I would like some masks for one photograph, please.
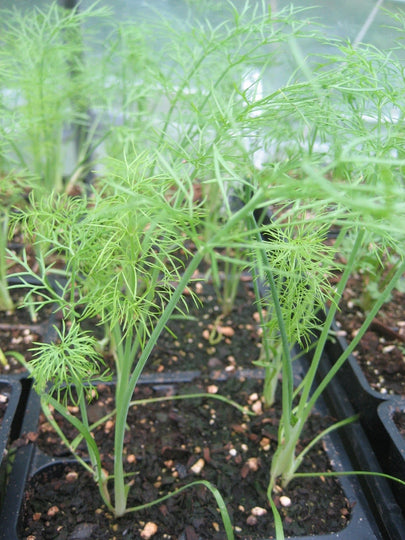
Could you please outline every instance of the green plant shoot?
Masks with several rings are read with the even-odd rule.
[[[224,245],[244,241],[246,236],[239,237],[238,223],[243,222],[256,204],[268,195],[261,189],[252,201],[227,220],[208,243],[200,240],[199,223],[203,216],[199,207],[192,204],[193,192],[191,178],[168,175],[163,159],[161,173],[152,178],[147,175],[151,160],[143,153],[133,162],[112,160],[109,165],[111,172],[90,199],[51,195],[47,198],[31,199],[31,204],[16,218],[37,250],[39,272],[34,273],[24,255],[18,261],[24,268],[20,275],[23,281],[26,274],[34,276],[36,285],[25,283],[29,288],[26,299],[38,309],[52,303],[63,315],[65,326],[59,336],[59,343],[37,344],[33,363],[29,367],[46,412],[51,405],[79,430],[88,447],[91,465],[79,460],[93,474],[105,503],[117,517],[137,508],[127,508],[128,487],[122,458],[127,415],[135,388],[152,350],[172,314],[182,307],[182,294],[200,263],[210,251]],[[106,331],[114,355],[115,409],[114,469],[111,475],[105,476],[99,450],[91,434],[86,411],[86,390],[104,370],[95,353],[95,338],[82,329],[86,320],[98,322]],[[66,408],[63,391],[65,384],[75,386],[81,419],[71,415]],[[185,268],[178,258],[179,253],[187,253],[184,239],[192,239],[197,250],[189,256]],[[66,262],[66,270],[54,269],[54,263],[61,254]],[[42,294],[35,302],[31,299],[39,286]],[[73,444],[62,437],[73,452]],[[233,533],[227,525],[227,534],[230,539]],[[111,495],[108,488],[110,481],[113,486]],[[52,277],[58,280],[55,288]]]

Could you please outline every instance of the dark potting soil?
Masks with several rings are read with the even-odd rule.
[[[21,354],[27,362],[33,357],[30,349],[33,347],[35,342],[40,342],[48,330],[48,326],[51,310],[45,310],[41,313],[37,314],[38,320],[33,322],[28,311],[29,310],[17,308],[21,303],[21,291],[13,291],[11,295],[16,307],[13,312],[0,311],[0,348],[4,353],[9,352],[15,352]],[[7,364],[0,363],[0,374],[20,373],[26,370],[21,363],[13,355],[7,355]]]
[[[383,305],[379,313],[355,350],[354,354],[370,385],[375,390],[384,394],[392,394],[405,395],[405,294],[395,290],[390,301]],[[365,319],[365,313],[358,304],[357,300],[361,297],[366,285],[362,274],[358,274],[350,279],[347,287],[336,318],[345,338],[350,341]]]
[[[259,359],[261,339],[259,335],[257,309],[254,300],[251,278],[245,276],[240,283],[233,307],[230,313],[223,316],[214,287],[201,276],[190,284],[182,297],[187,307],[182,315],[177,313],[167,325],[150,357],[146,368],[148,372],[161,373],[173,370],[197,370],[204,374],[215,372],[218,376],[221,372],[228,374],[234,373],[241,369],[255,368],[254,361]],[[187,291],[193,290],[193,296]]]
[[[123,459],[131,483],[129,506],[140,505],[199,479],[207,480],[219,489],[228,506],[238,539],[268,538],[274,534],[273,518],[266,497],[269,468],[276,443],[279,412],[275,407],[262,412],[257,381],[231,378],[225,382],[213,384],[211,380],[201,380],[185,387],[170,386],[153,388],[149,385],[138,386],[134,398],[138,399],[182,392],[204,391],[219,393],[233,398],[258,414],[254,416],[243,414],[231,406],[210,398],[174,400],[132,407],[129,414]],[[21,538],[40,539],[57,539],[89,538],[93,539],[148,538],[146,531],[150,528],[157,531],[153,538],[188,539],[225,539],[225,534],[215,500],[208,490],[201,486],[192,488],[153,507],[114,519],[104,506],[92,479],[75,464],[64,468],[34,476],[25,497],[25,513],[21,525]],[[350,508],[337,480],[328,477],[293,480],[288,487],[277,492],[275,500],[282,515],[287,535],[320,534],[342,530],[350,518]],[[111,473],[113,465],[112,441],[114,422],[113,417],[95,431],[95,439],[102,448],[103,467]],[[113,407],[112,388],[104,385],[98,389],[100,399],[89,404],[90,419],[93,423]],[[47,423],[43,421],[37,441],[43,451],[69,456]],[[321,444],[317,444],[304,461],[301,471],[328,471],[331,466]],[[300,443],[301,447],[333,420],[313,415]],[[82,445],[79,449],[85,457],[85,449]]]
[[[27,361],[33,356],[29,350],[33,345],[34,342],[40,341],[41,328],[40,324],[33,324],[27,312],[17,309],[13,312],[8,312],[0,311],[0,348],[4,353],[9,352],[16,352],[22,355]],[[20,373],[25,370],[20,362],[12,355],[7,355],[7,364],[0,363],[0,374]],[[12,295],[14,299],[18,298],[14,295]]]
[[[28,327],[20,327],[13,325],[9,328],[5,329],[0,327],[0,348],[5,352],[16,352],[22,355],[26,361],[30,359],[32,355],[28,348],[32,347],[34,342],[40,341],[40,335],[32,331],[32,329]],[[0,364],[0,374],[4,375],[21,373],[25,371],[25,369],[19,361],[13,355],[7,355],[7,364]]]

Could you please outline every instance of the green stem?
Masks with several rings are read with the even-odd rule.
[[[275,453],[272,459],[270,471],[270,478],[267,490],[267,495],[269,502],[272,497],[272,492],[277,479],[281,476],[284,485],[286,485],[291,477],[292,472],[295,471],[295,454],[297,442],[300,436],[306,420],[302,418],[295,418],[296,423],[293,424],[291,415],[283,421],[284,413],[280,421],[278,437],[278,445]],[[285,427],[289,428],[286,431]]]
[[[196,486],[205,486],[213,495],[218,505],[227,536],[227,540],[234,540],[234,535],[230,517],[223,499],[218,489],[209,482],[204,480],[198,480],[180,488],[175,491],[152,501],[152,502],[127,509],[126,513],[142,510],[161,503],[170,498],[179,494],[184,491]]]
[[[87,433],[91,433],[89,426],[87,410],[86,396],[84,390],[83,385],[77,383],[80,381],[76,381],[75,388],[78,394],[78,402],[83,426]],[[93,470],[97,470],[97,456],[98,452],[94,452],[93,447],[88,445],[87,446],[89,455]],[[99,481],[101,482],[101,478]]]
[[[113,511],[107,487],[107,479],[103,471],[101,463],[101,457],[96,443],[87,427],[78,419],[69,413],[65,406],[59,403],[59,401],[53,398],[48,394],[42,394],[41,399],[42,409],[47,418],[66,446],[70,450],[81,465],[93,475],[98,486],[101,497],[109,510]],[[94,468],[89,466],[78,454],[64,434],[55,420],[50,410],[49,405],[50,405],[80,432],[86,443],[90,455],[93,455],[95,461]]]
[[[315,473],[317,472],[305,473],[298,473],[294,474],[294,478],[319,477],[328,477],[351,476],[376,476],[388,479],[389,480],[394,481],[404,486],[405,486],[405,481],[393,476],[383,473],[372,471],[334,471],[332,472],[323,472]]]
[[[277,320],[280,334],[282,349],[282,402],[283,414],[290,418],[292,410],[293,390],[293,378],[292,365],[290,355],[290,347],[281,309],[277,288],[266,253],[264,249],[260,249],[261,264],[263,267],[270,290],[275,313]],[[253,216],[251,216],[249,222],[250,230],[256,230],[256,224]],[[285,436],[287,439],[290,435],[290,424],[288,421],[285,425]],[[258,242],[262,242],[259,232],[257,230],[255,234]]]
[[[11,311],[14,309],[14,304],[10,295],[7,280],[7,264],[6,259],[7,247],[8,225],[9,219],[7,213],[1,213],[0,209],[0,310]]]
[[[205,251],[199,250],[189,264],[178,284],[178,285],[151,334],[147,343],[143,350],[132,374],[129,379],[127,385],[123,380],[120,392],[116,391],[116,410],[117,410],[115,431],[114,454],[115,458],[114,463],[114,484],[115,506],[115,514],[118,518],[126,512],[127,489],[125,485],[125,478],[122,458],[124,447],[124,440],[126,425],[126,421],[132,397],[140,376],[153,349],[160,335],[177,305],[183,292],[195,271],[203,258]]]
[[[291,415],[293,404],[291,399],[285,409],[283,401],[283,410],[279,428],[279,445],[272,460],[268,494],[271,498],[271,493],[278,476],[282,475],[283,485],[287,485],[291,479],[298,465],[295,455],[297,444],[308,417],[316,400],[309,399],[310,393],[313,389],[313,385],[320,360],[339,301],[353,268],[354,263],[364,237],[364,230],[359,229],[353,248],[340,282],[339,282],[335,296],[325,322],[310,366],[301,385],[302,391],[294,416]],[[283,372],[283,390],[286,383],[289,387],[292,382],[292,375],[286,372],[291,379],[285,381]]]
[[[262,308],[263,296],[260,292],[258,284],[259,277],[257,273],[257,269],[254,266],[252,270],[253,276],[253,287],[259,316],[260,326],[262,330],[262,345],[260,357],[258,364],[265,366],[265,376],[263,390],[263,395],[266,406],[270,407],[275,402],[275,395],[278,384],[278,377],[282,368],[282,347],[275,345],[274,347],[270,347],[269,343],[270,339],[274,343],[274,339],[266,334],[266,323]],[[269,313],[266,317],[269,318]]]
[[[326,342],[329,337],[331,327],[340,301],[350,276],[351,275],[365,236],[365,229],[358,228],[357,235],[354,244],[343,273],[339,282],[332,302],[330,306],[320,335],[318,339],[316,348],[308,371],[304,380],[305,380],[299,404],[300,414],[303,414],[303,410],[315,403],[316,399],[309,399],[310,394],[313,389],[313,384],[324,349]],[[316,391],[318,398],[326,385],[325,383],[322,387],[321,392],[318,393],[319,385]],[[307,417],[311,411],[307,409]]]
[[[266,407],[271,407],[275,401],[276,392],[278,387],[278,381],[279,375],[282,369],[282,360],[279,355],[274,355],[273,359],[269,364],[265,366],[265,376],[263,390],[263,396]]]
[[[13,311],[14,309],[14,303],[10,295],[7,282],[7,278],[1,279],[0,277],[0,310],[3,311]]]
[[[264,189],[259,188],[255,194],[245,206],[230,217],[222,228],[212,237],[211,241],[198,249],[183,274],[173,294],[170,298],[162,314],[145,345],[127,384],[123,379],[120,392],[116,391],[116,407],[117,413],[116,417],[114,451],[115,458],[114,467],[114,479],[115,513],[117,517],[122,516],[126,510],[127,491],[122,458],[124,447],[124,440],[126,425],[126,421],[132,397],[140,376],[159,337],[166,326],[172,314],[179,302],[182,294],[206,254],[215,247],[222,244],[224,239],[234,230],[238,223],[245,220],[263,199],[265,195]]]

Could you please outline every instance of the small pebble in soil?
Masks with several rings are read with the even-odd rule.
[[[156,534],[158,530],[158,526],[156,524],[152,522],[147,522],[149,523],[146,523],[140,534],[141,538],[145,540],[147,540],[151,538]]]
[[[203,329],[202,336],[205,340],[209,340],[210,338],[210,331],[206,329],[204,331]]]
[[[270,450],[270,439],[263,437],[260,441],[260,445],[263,450],[266,451]]]
[[[252,471],[257,471],[260,467],[260,463],[258,458],[256,457],[252,457],[248,459],[246,463],[247,463],[248,468]]]
[[[262,406],[262,402],[259,400],[258,400],[253,403],[252,408],[253,412],[254,412],[259,415],[262,414],[263,411]]]
[[[208,367],[213,369],[215,368],[219,368],[223,366],[223,363],[216,357],[211,357],[208,361]]]
[[[105,433],[110,433],[114,426],[114,422],[112,420],[108,420],[105,424],[105,425],[104,429]]]
[[[57,506],[53,506],[49,508],[47,512],[48,517],[52,517],[56,515],[59,511],[59,508]]]
[[[337,331],[336,332],[336,336],[345,337],[347,336],[347,332],[344,330],[339,330]]]
[[[260,322],[261,320],[261,316],[265,318],[267,314],[266,309],[265,311],[263,308],[262,313],[260,316],[259,312],[254,312],[252,316],[255,322]]]
[[[203,284],[200,282],[196,282],[195,287],[197,294],[201,294],[203,291]]]
[[[190,467],[190,470],[195,474],[200,474],[205,465],[205,463],[204,459],[200,458],[201,459],[198,459],[194,465]]]
[[[218,333],[223,335],[227,337],[232,337],[235,333],[234,329],[232,327],[228,326],[218,326],[217,329]]]
[[[291,504],[291,499],[289,497],[285,496],[281,496],[279,500],[280,500],[280,504],[284,507],[289,507]]]
[[[257,525],[258,519],[257,521],[257,517],[253,515],[249,515],[246,520],[247,525],[253,526]]]
[[[65,478],[68,483],[73,483],[77,481],[78,477],[78,473],[75,471],[71,471],[66,474]]]
[[[265,508],[259,507],[254,507],[253,509],[252,507],[251,514],[254,516],[259,517],[264,515],[267,514],[267,510]]]

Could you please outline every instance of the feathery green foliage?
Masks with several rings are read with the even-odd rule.
[[[112,32],[104,61],[99,62],[105,83],[95,97],[96,109],[105,121],[110,113],[117,123],[106,128],[105,145],[109,154],[101,177],[88,197],[72,198],[65,195],[31,198],[31,205],[16,218],[37,250],[38,270],[35,274],[24,254],[19,260],[25,273],[36,278],[37,285],[31,285],[26,299],[38,308],[54,302],[63,315],[67,331],[53,347],[38,346],[33,372],[40,390],[55,382],[77,383],[77,372],[69,369],[63,382],[50,372],[41,348],[58,360],[75,361],[71,351],[78,352],[78,367],[90,381],[97,372],[82,359],[95,341],[81,330],[86,320],[97,320],[104,328],[114,354],[116,385],[115,459],[113,478],[106,478],[86,414],[84,389],[79,387],[80,418],[70,416],[60,401],[48,392],[42,393],[43,408],[66,444],[75,451],[51,417],[50,404],[77,427],[88,446],[92,471],[107,507],[118,517],[127,511],[128,488],[122,462],[126,417],[135,387],[158,338],[174,311],[182,309],[182,293],[202,259],[211,260],[213,277],[219,278],[219,262],[229,263],[235,276],[247,269],[255,275],[258,306],[268,313],[262,320],[264,353],[259,362],[266,368],[265,400],[272,403],[278,378],[281,373],[282,414],[277,451],[271,464],[268,497],[279,480],[286,486],[319,436],[298,454],[299,438],[318,397],[353,349],[405,270],[404,253],[405,210],[403,138],[404,77],[396,56],[365,45],[356,46],[317,36],[321,45],[328,44],[335,52],[304,59],[298,41],[317,33],[290,8],[271,15],[265,3],[247,4],[239,11],[230,3],[230,18],[215,26],[206,21],[182,32],[165,24],[170,37],[162,49],[149,48],[142,33],[127,25]],[[378,294],[355,340],[313,392],[317,370],[330,327],[349,277],[372,241],[390,247],[398,259],[394,273]],[[297,68],[280,88],[262,88],[263,75],[287,49]],[[318,335],[309,368],[298,388],[294,388],[291,347],[298,342],[304,350],[314,334]],[[274,215],[270,224],[256,221],[255,215],[272,207]],[[333,247],[325,240],[332,227],[341,230]],[[348,264],[339,269],[334,256],[344,249]],[[330,278],[337,268],[343,272],[338,286],[332,286]],[[318,320],[318,310],[330,304],[325,323]],[[114,480],[114,499],[109,493],[107,480]],[[195,252],[187,253],[186,240],[194,244]],[[66,266],[61,270],[54,262],[62,258]],[[196,198],[196,184],[201,186],[202,198]],[[41,298],[33,300],[40,286]],[[97,356],[87,355],[91,365]],[[243,204],[231,205],[232,197]],[[258,287],[266,283],[265,295]]]
[[[52,303],[62,312],[66,323],[66,331],[61,332],[58,344],[37,344],[34,362],[29,365],[47,415],[51,419],[50,404],[77,427],[88,445],[94,475],[105,503],[117,517],[131,510],[127,508],[128,488],[122,458],[127,414],[135,387],[155,344],[173,312],[182,307],[182,293],[207,252],[220,244],[227,231],[219,231],[211,244],[200,245],[198,227],[201,216],[200,208],[190,206],[192,192],[184,180],[181,191],[173,187],[173,178],[163,169],[153,177],[146,176],[151,164],[148,155],[142,154],[134,161],[110,161],[111,172],[105,180],[100,180],[99,188],[90,199],[69,197],[65,194],[31,199],[31,205],[15,217],[36,249],[39,271],[35,273],[24,255],[18,260],[24,269],[20,277],[31,275],[37,285],[28,284],[27,301],[33,302],[32,296],[40,287],[41,295],[36,302],[36,308]],[[91,383],[101,366],[95,351],[95,340],[82,329],[86,320],[97,321],[105,327],[110,338],[115,361],[114,374],[116,378],[115,461],[113,477],[107,479],[102,471],[99,450],[92,439],[85,406],[86,393],[79,381],[84,380]],[[63,383],[75,385],[81,420],[69,414],[62,399]],[[177,257],[180,252],[188,253],[184,245],[185,239],[193,239],[197,249],[184,266]],[[61,271],[53,266],[58,256],[63,256],[67,267]],[[110,496],[107,484],[113,478],[114,502]],[[75,450],[53,421],[57,430],[70,449]],[[228,537],[232,538],[232,532],[226,524]],[[232,230],[231,224],[225,223],[224,227]],[[235,222],[246,214],[242,212]]]
[[[55,0],[46,11],[35,7],[24,13],[15,8],[1,11],[2,29],[0,40],[0,133],[6,144],[2,152],[4,160],[19,171],[29,172],[37,177],[36,189],[45,192],[63,190],[63,176],[69,143],[65,135],[70,129],[73,134],[75,126],[85,126],[90,132],[89,119],[86,108],[86,98],[95,82],[90,66],[84,64],[85,45],[80,35],[81,27],[88,19],[100,20],[108,14],[108,10],[91,6],[84,10],[63,10]],[[75,175],[81,163],[77,162],[72,167],[71,174]],[[76,156],[79,161],[83,156]]]

